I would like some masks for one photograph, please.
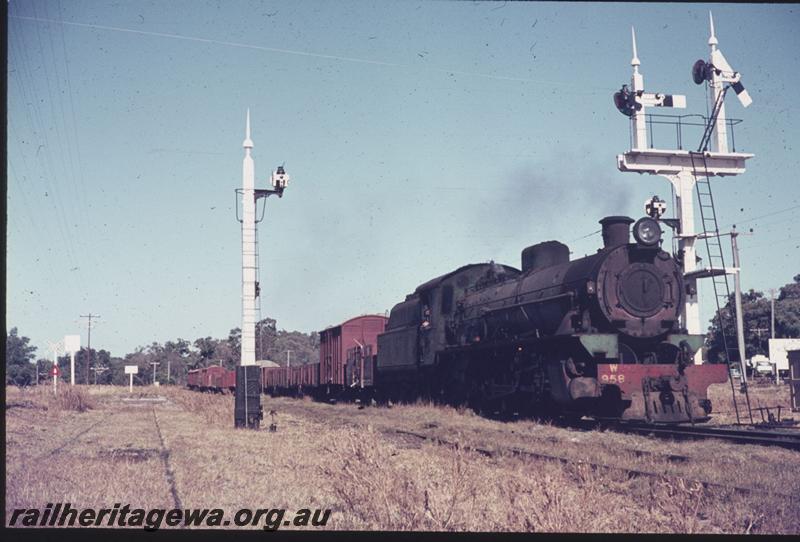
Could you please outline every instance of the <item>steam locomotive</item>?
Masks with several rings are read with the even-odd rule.
[[[477,411],[539,417],[579,418],[585,416],[673,423],[706,421],[712,409],[706,393],[709,384],[727,382],[727,366],[710,364],[695,365],[693,359],[704,337],[685,333],[679,322],[686,288],[679,263],[660,247],[662,233],[657,220],[644,216],[633,225],[633,243],[630,239],[631,217],[610,216],[601,220],[603,245],[595,254],[569,261],[569,247],[557,241],[547,241],[523,249],[521,270],[492,262],[466,265],[423,284],[392,308],[388,321],[378,316],[360,317],[324,331],[319,363],[301,368],[261,368],[261,389],[272,394],[306,393],[322,398],[356,397],[400,401],[428,398],[455,405],[468,405]],[[190,375],[190,383],[202,380],[201,375]]]
[[[568,246],[556,241],[548,241],[523,249],[521,271],[495,263],[468,265],[421,285],[392,310],[385,333],[378,336],[377,378],[378,390],[398,400],[423,394],[486,411],[505,411],[528,415],[589,416],[647,420],[651,422],[683,422],[707,420],[712,408],[707,396],[708,384],[728,381],[725,365],[694,365],[693,358],[704,337],[685,333],[679,323],[685,288],[679,263],[660,247],[662,234],[657,220],[645,216],[633,227],[635,242],[630,242],[631,218],[614,216],[602,219],[603,246],[596,254],[570,261]]]

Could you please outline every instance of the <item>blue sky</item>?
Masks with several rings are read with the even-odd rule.
[[[468,2],[270,2],[18,1],[9,2],[9,63],[7,320],[44,352],[47,341],[87,330],[80,314],[100,314],[91,342],[120,356],[140,345],[177,338],[221,337],[240,324],[240,230],[235,218],[234,189],[240,185],[245,110],[250,107],[257,183],[265,186],[270,170],[283,163],[293,179],[283,199],[269,198],[260,230],[262,314],[277,318],[279,328],[315,331],[360,313],[384,313],[420,283],[463,264],[491,260],[518,266],[522,248],[548,238],[568,242],[576,258],[599,248],[598,220],[609,213],[640,217],[644,200],[655,193],[669,199],[669,184],[662,178],[618,172],[615,156],[628,148],[628,122],[613,106],[611,94],[630,79],[630,27],[635,25],[646,88],[687,95],[688,113],[706,113],[704,88],[691,83],[690,68],[696,59],[708,57],[708,10],[713,10],[720,47],[742,77],[755,103],[745,111],[733,97],[727,102],[728,116],[745,119],[736,131],[737,150],[756,153],[744,175],[712,182],[721,227],[754,228],[754,235],[741,238],[744,288],[781,287],[800,271],[800,239],[795,218],[799,209],[797,90],[800,86],[800,18],[797,5],[607,4]],[[713,298],[707,294],[702,300],[704,322],[713,314]]]

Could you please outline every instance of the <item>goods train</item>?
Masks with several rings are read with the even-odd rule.
[[[708,421],[712,409],[706,393],[709,385],[728,381],[726,364],[693,364],[704,337],[687,333],[678,323],[687,287],[678,261],[661,248],[662,233],[657,220],[645,216],[633,225],[633,243],[629,237],[633,218],[613,216],[601,219],[603,246],[594,254],[570,261],[568,247],[557,241],[547,241],[523,249],[520,269],[492,262],[466,265],[422,284],[392,308],[389,318],[371,315],[354,318],[320,333],[320,362],[292,368],[268,367],[261,368],[261,387],[267,394],[308,394],[320,399],[352,398],[399,401],[427,398],[455,405],[466,405],[485,413],[512,413],[524,416],[575,419],[585,416],[667,423]],[[212,367],[190,372],[189,387],[219,391],[236,386],[230,370]]]

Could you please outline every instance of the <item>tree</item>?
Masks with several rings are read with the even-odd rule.
[[[16,385],[20,387],[30,385],[35,381],[36,369],[32,362],[35,357],[36,346],[29,345],[30,339],[27,337],[19,336],[17,328],[13,327],[7,334],[6,347],[6,383]]]
[[[160,371],[164,376],[165,381],[169,384],[176,383],[184,383],[189,366],[196,365],[193,354],[190,349],[190,343],[183,339],[179,338],[174,341],[168,341],[164,344],[163,351],[164,358],[161,366],[159,366]]]
[[[296,331],[279,330],[275,342],[268,351],[269,359],[279,362],[284,362],[287,357],[287,352],[291,350],[291,364],[297,364],[312,363],[318,361],[319,355],[319,335],[315,332],[307,334]]]
[[[144,347],[140,346],[135,349],[135,352],[126,354],[123,361],[123,365],[136,365],[138,368],[138,373],[134,374],[133,381],[135,385],[146,385],[151,381],[147,376],[147,372],[150,367],[149,363],[151,355]],[[128,383],[128,377],[126,377],[124,383]],[[152,344],[157,345],[157,343]]]
[[[229,349],[228,356],[229,354],[228,362],[237,363],[241,356],[241,329],[238,327],[230,330],[227,341],[227,345]]]
[[[761,292],[750,290],[742,295],[742,309],[744,326],[745,360],[757,354],[768,355],[768,341],[771,324],[771,301]],[[780,289],[780,293],[775,302],[775,325],[776,337],[787,338],[800,337],[800,273],[794,277],[794,282],[786,285]],[[729,347],[736,347],[735,299],[732,294],[726,305],[718,311],[712,319],[706,339],[709,360],[716,362],[725,361],[724,349],[720,316],[722,320]]]
[[[206,367],[215,358],[215,354],[219,345],[219,341],[210,337],[199,338],[194,341],[193,345],[197,350],[192,369],[200,367]]]
[[[35,364],[34,370],[38,377],[38,382],[35,384],[39,384],[47,380],[48,376],[52,370],[52,361],[45,358],[39,358]]]
[[[781,288],[775,304],[775,318],[776,336],[783,338],[791,338],[800,337],[800,273],[793,278],[794,282],[786,285]]]

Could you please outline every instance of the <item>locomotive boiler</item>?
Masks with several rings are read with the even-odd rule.
[[[385,334],[378,336],[378,373],[381,392],[397,398],[427,395],[457,404],[467,403],[479,410],[515,412],[524,415],[575,417],[585,415],[665,422],[701,421],[707,419],[712,407],[705,394],[710,383],[727,381],[725,366],[692,364],[695,352],[702,344],[703,336],[687,334],[678,321],[685,295],[681,268],[673,257],[661,249],[661,231],[657,221],[647,216],[633,226],[634,242],[630,241],[631,218],[614,216],[602,219],[603,246],[595,254],[569,261],[569,247],[555,240],[542,243],[523,249],[521,270],[493,263],[468,265],[423,284],[392,310]]]

